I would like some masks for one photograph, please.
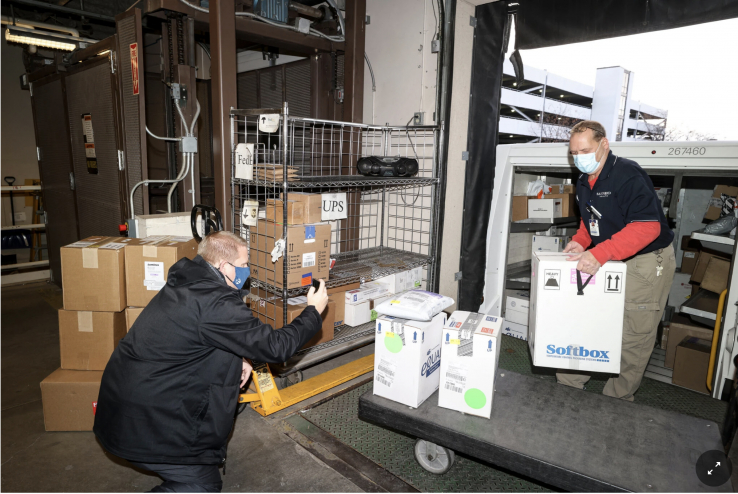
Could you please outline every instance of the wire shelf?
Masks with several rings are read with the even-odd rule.
[[[392,177],[370,177],[359,175],[338,175],[334,176],[302,177],[297,181],[288,181],[288,189],[337,188],[355,186],[370,188],[384,188],[387,190],[397,190],[409,187],[414,187],[430,185],[435,185],[439,183],[439,179],[435,178],[413,177],[396,178]],[[284,185],[282,181],[252,180],[234,179],[233,183],[239,185],[250,185],[270,188],[281,189]]]
[[[432,263],[433,259],[429,256],[385,247],[379,247],[335,255],[336,263],[330,273],[330,277],[326,284],[327,288],[333,288],[356,283],[362,283],[374,280],[400,272],[407,271],[417,267],[424,267]],[[250,287],[258,288],[281,297],[283,293],[282,287],[252,279]],[[287,290],[287,297],[295,297],[307,293],[310,287],[306,286]]]

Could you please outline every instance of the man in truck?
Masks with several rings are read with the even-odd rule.
[[[148,305],[116,348],[103,374],[93,430],[104,449],[138,467],[158,474],[165,482],[155,488],[155,492],[220,492],[222,483],[218,467],[225,464],[227,440],[235,418],[239,389],[245,385],[252,370],[246,358],[269,363],[285,362],[322,328],[321,314],[329,301],[323,280],[317,292],[312,286],[307,295],[308,307],[291,323],[277,330],[257,319],[243,301],[240,291],[249,275],[247,243],[241,238],[229,232],[217,231],[201,240],[197,256],[192,260],[182,258],[169,270],[167,283]]]
[[[578,232],[566,246],[564,252],[573,254],[567,258],[578,262],[577,269],[592,276],[609,260],[626,261],[627,270],[620,374],[609,379],[602,393],[608,396],[633,401],[654,347],[658,325],[665,307],[676,268],[675,255],[672,243],[674,235],[667,222],[652,182],[647,174],[636,162],[616,156],[611,151],[604,127],[598,121],[581,121],[571,129],[569,152],[581,174],[576,183],[576,194],[581,217]],[[561,384],[583,389],[591,376],[573,371],[559,371],[556,380]]]

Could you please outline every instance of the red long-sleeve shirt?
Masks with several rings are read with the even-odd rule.
[[[621,260],[631,257],[658,238],[661,230],[660,222],[634,222],[628,224],[619,232],[615,234],[609,239],[599,244],[590,251],[601,265],[610,260]],[[591,245],[592,241],[583,219],[578,230],[572,239],[586,249]],[[588,182],[591,189],[596,182],[596,178]]]

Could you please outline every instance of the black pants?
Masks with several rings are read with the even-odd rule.
[[[150,492],[221,492],[223,483],[217,465],[187,465],[140,463],[130,461],[131,464],[142,469],[155,473],[165,481],[162,484],[152,489]]]

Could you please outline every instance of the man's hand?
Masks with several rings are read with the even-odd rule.
[[[574,241],[570,241],[566,246],[563,252],[566,253],[574,253],[576,254],[584,252],[585,250],[578,242]],[[573,258],[569,258],[570,260]]]
[[[314,287],[310,288],[307,295],[308,305],[314,306],[318,313],[322,314],[326,307],[329,301],[325,285],[325,281],[321,279],[320,282],[320,287],[316,292]]]
[[[576,254],[567,258],[567,260],[574,261],[578,261],[577,267],[576,269],[586,274],[595,275],[602,265],[597,261],[597,259],[588,251]]]
[[[243,388],[246,384],[250,376],[252,371],[252,367],[250,363],[249,363],[247,359],[243,359],[243,363],[241,380],[240,387]]]

